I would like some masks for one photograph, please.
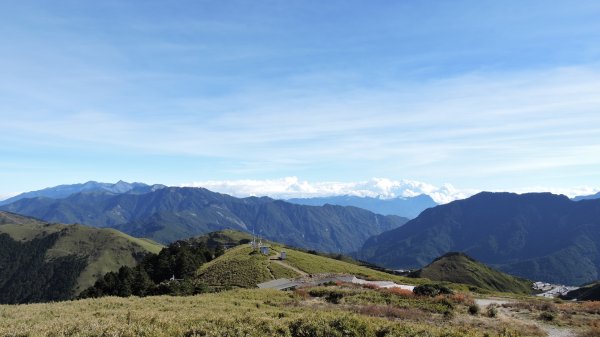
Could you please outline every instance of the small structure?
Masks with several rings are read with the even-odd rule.
[[[270,251],[270,247],[265,245],[262,245],[259,247],[261,254],[265,255],[269,255]]]
[[[171,278],[170,277],[169,281],[181,281],[184,279],[177,279],[174,274],[173,274]]]
[[[280,256],[280,260],[285,260],[287,257],[287,255],[285,251],[281,251]]]

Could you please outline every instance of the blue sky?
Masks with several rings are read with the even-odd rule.
[[[419,180],[438,187],[448,183],[465,190],[509,190],[596,191],[600,184],[600,3],[594,1],[54,1],[1,2],[0,7],[0,197],[62,183],[127,180],[176,185],[233,182],[242,188],[249,181],[266,185],[292,176],[314,185],[324,182],[366,182],[374,178]]]

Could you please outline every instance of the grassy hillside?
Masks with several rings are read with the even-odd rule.
[[[227,250],[224,255],[200,267],[198,271],[198,278],[203,282],[211,286],[232,286],[249,288],[254,287],[259,283],[273,279],[273,277],[268,269],[269,263],[268,257],[253,251],[249,245],[243,245]]]
[[[13,292],[17,289],[40,287],[37,295],[23,291],[22,295],[14,294],[8,296],[17,301],[20,297],[25,301],[33,301],[44,300],[44,293],[59,286],[61,291],[53,295],[52,300],[65,299],[77,294],[93,284],[97,278],[110,271],[116,271],[122,266],[135,266],[140,258],[147,253],[157,253],[162,249],[161,245],[147,240],[134,238],[112,229],[98,229],[77,225],[47,224],[37,220],[0,211],[0,234],[4,243],[0,250],[0,261],[4,261],[4,273],[0,281],[0,291]],[[71,286],[65,288],[65,283]],[[24,286],[32,282],[31,286]]]
[[[44,222],[34,218],[28,217],[13,213],[0,211],[0,225],[11,224],[44,224]]]
[[[73,255],[86,257],[86,266],[77,279],[75,290],[75,295],[90,286],[102,275],[108,272],[118,270],[122,265],[135,266],[140,256],[148,252],[156,254],[164,247],[154,242],[144,239],[135,238],[113,229],[97,229],[79,225],[68,225],[56,224],[52,225],[30,224],[21,225],[8,224],[0,226],[0,233],[5,233],[11,236],[14,240],[22,242],[57,233],[58,239],[46,252],[45,257],[47,261]]]
[[[456,283],[462,283],[493,291],[508,292],[524,294],[530,294],[532,291],[532,282],[497,271],[477,261],[462,253],[448,253],[436,259],[430,264],[423,268],[411,274],[411,276],[425,278],[436,281],[446,281]]]
[[[575,299],[583,301],[600,301],[600,281],[585,285],[578,289],[569,292],[565,295],[561,297],[564,299],[571,300]]]
[[[284,248],[287,254],[287,258],[286,262],[290,265],[299,269],[308,274],[329,273],[343,273],[350,274],[367,279],[378,280],[387,280],[407,284],[418,284],[425,283],[426,280],[408,278],[379,271],[355,264],[291,249]],[[274,248],[281,250],[282,248],[276,247]]]
[[[425,280],[407,278],[378,271],[355,264],[284,247],[275,243],[271,243],[271,256],[263,255],[255,251],[247,244],[241,245],[227,250],[224,255],[202,266],[198,271],[198,279],[211,286],[217,286],[253,288],[259,283],[278,278],[292,278],[307,274],[336,273],[350,274],[367,279],[396,281],[400,283],[415,284],[425,283]],[[277,261],[277,257],[281,251],[286,251],[287,259],[283,261]]]
[[[208,233],[204,235],[188,239],[188,241],[198,243],[204,243],[207,247],[212,248],[219,246],[231,246],[238,245],[241,243],[248,242],[252,240],[252,235],[248,233],[229,229],[222,230]]]

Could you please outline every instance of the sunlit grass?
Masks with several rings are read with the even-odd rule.
[[[320,298],[295,293],[270,290],[242,289],[188,297],[176,297],[162,296],[142,298],[118,298],[112,297],[57,303],[10,306],[0,306],[0,336],[235,336],[372,336],[482,336],[485,331],[491,336],[524,336],[515,328],[490,328],[496,324],[490,319],[484,319],[479,323],[456,326],[442,315],[420,307],[417,302],[435,307],[441,300],[434,298],[415,298],[408,301],[401,296],[375,289],[344,288],[335,286],[330,291],[345,291],[352,296],[362,294],[359,299],[348,302],[342,300],[339,304],[319,302]],[[453,308],[460,314],[459,304],[454,303]],[[321,286],[317,291],[326,292]],[[386,299],[398,298],[398,302]]]

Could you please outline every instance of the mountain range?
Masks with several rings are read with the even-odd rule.
[[[122,266],[134,266],[147,252],[158,253],[163,246],[148,240],[134,238],[112,229],[99,229],[76,225],[51,224],[31,218],[0,211],[0,295],[0,303],[20,303],[63,300],[71,298],[94,283],[98,277],[108,272],[117,270]]]
[[[93,181],[89,181],[85,183],[62,185],[46,188],[41,190],[22,193],[13,197],[0,201],[0,205],[6,205],[22,199],[42,197],[57,199],[65,198],[74,194],[83,193],[101,192],[119,194],[125,193],[140,194],[146,193],[166,187],[166,186],[158,184],[153,185],[149,185],[142,183],[129,183],[122,181],[113,184],[111,183],[104,183]]]
[[[287,199],[288,202],[305,205],[320,206],[328,204],[344,206],[352,206],[366,209],[378,214],[389,215],[396,215],[408,218],[415,218],[425,209],[437,206],[437,203],[428,195],[422,194],[414,197],[401,197],[388,199],[367,197],[361,197],[348,195],[327,197],[299,198]]]
[[[134,236],[148,238],[165,243],[227,228],[253,232],[268,239],[303,248],[329,252],[352,252],[358,250],[369,237],[403,225],[408,219],[396,216],[383,216],[359,208],[328,205],[318,207],[294,204],[265,197],[237,198],[200,188],[163,187],[143,194],[133,193],[116,194],[102,191],[77,193],[61,199],[42,197],[23,199],[0,207],[0,209],[55,222],[68,223],[78,223],[96,227],[111,227]]]
[[[506,272],[529,279],[563,284],[576,285],[598,279],[600,275],[600,200],[573,201],[565,196],[546,193],[533,193],[523,194],[483,192],[464,200],[460,200],[425,210],[421,215],[401,227],[370,238],[357,254],[359,258],[391,268],[419,268],[438,256],[454,251],[466,253],[480,261]]]

